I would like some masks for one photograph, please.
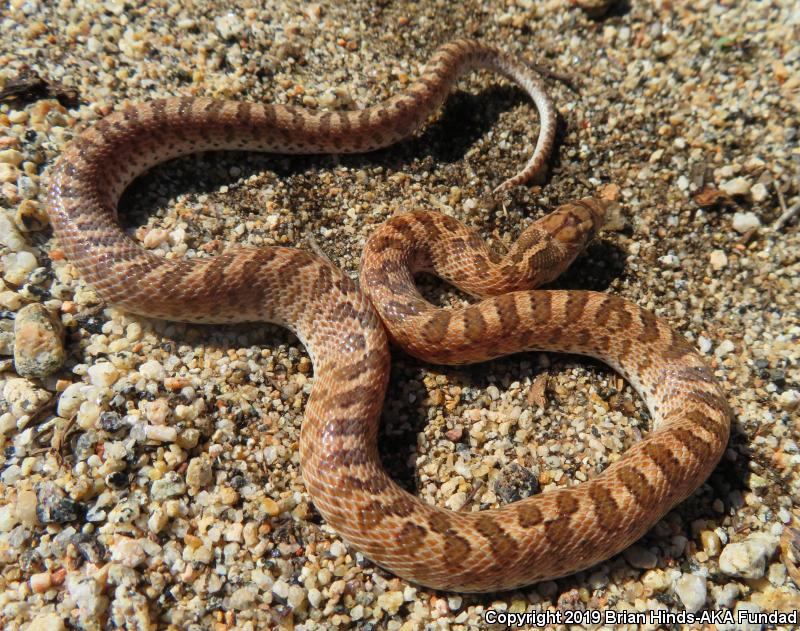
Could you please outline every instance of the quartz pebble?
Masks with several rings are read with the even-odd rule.
[[[743,234],[752,230],[755,230],[761,226],[761,222],[759,218],[755,213],[749,212],[738,212],[734,214],[732,222],[732,227],[739,233]]]
[[[760,578],[764,576],[767,562],[777,547],[779,541],[776,537],[762,533],[755,533],[742,542],[731,543],[725,546],[720,555],[719,562],[719,567],[722,572],[730,576],[745,578]]]
[[[699,611],[705,603],[707,595],[706,582],[703,577],[692,574],[684,574],[676,581],[675,588],[675,592],[681,600],[686,610],[693,613]]]
[[[16,370],[19,375],[25,377],[44,377],[52,374],[60,369],[66,358],[66,354],[63,344],[64,332],[60,320],[43,306],[39,304],[31,304],[21,309],[17,314],[14,327],[14,361]]]

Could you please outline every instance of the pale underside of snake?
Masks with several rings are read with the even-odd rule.
[[[115,215],[118,198],[129,182],[151,166],[177,156],[205,150],[242,149],[282,153],[343,153],[372,151],[410,136],[442,103],[460,74],[478,67],[496,70],[522,86],[535,101],[541,120],[538,144],[526,167],[502,186],[522,184],[542,168],[553,142],[556,114],[537,77],[527,66],[482,43],[459,39],[437,50],[420,79],[399,96],[362,111],[318,112],[296,107],[181,97],[128,106],[102,119],[71,142],[52,170],[49,205],[52,226],[66,256],[103,299],[131,312],[152,317],[203,323],[269,321],[292,329],[306,347],[314,363],[314,387],[307,404],[300,440],[301,473],[312,499],[327,523],[374,562],[406,579],[435,588],[478,592],[508,589],[572,573],[606,559],[632,543],[707,478],[723,452],[729,435],[730,409],[710,370],[683,337],[648,311],[613,295],[580,291],[530,291],[555,276],[570,263],[602,223],[604,204],[592,198],[569,204],[529,226],[506,256],[490,254],[479,236],[448,216],[418,211],[391,219],[369,238],[362,261],[361,288],[324,259],[302,250],[278,247],[233,249],[210,259],[167,260],[144,250],[120,229]],[[385,325],[390,338],[411,354],[431,362],[467,363],[532,349],[584,354],[598,358],[620,372],[644,398],[653,418],[653,430],[598,476],[577,486],[550,491],[491,511],[454,512],[435,507],[402,490],[384,471],[377,450],[377,431],[389,373],[389,350]],[[451,310],[432,307],[416,290],[413,275],[428,270],[483,300],[466,308]]]

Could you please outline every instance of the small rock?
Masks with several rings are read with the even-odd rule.
[[[705,603],[707,595],[706,582],[704,578],[693,574],[684,574],[676,581],[675,588],[675,592],[681,600],[686,610],[693,613],[701,609]]]
[[[38,504],[36,510],[37,517],[42,524],[57,523],[62,524],[78,520],[84,512],[84,506],[65,496],[63,491],[53,482],[43,482],[37,489]]]
[[[708,354],[711,350],[713,346],[712,341],[706,338],[702,335],[698,337],[698,346],[700,350],[703,354]]]
[[[27,379],[21,378],[12,378],[5,382],[3,389],[3,397],[9,407],[9,411],[15,418],[19,418],[25,415],[32,415],[39,411],[50,400],[51,396],[48,391],[38,387],[32,382]]]
[[[23,154],[17,150],[13,149],[6,149],[1,151],[0,152],[0,163],[10,164],[18,168],[22,162],[24,158]]]
[[[710,261],[711,267],[715,270],[719,270],[723,269],[727,266],[728,262],[728,258],[723,250],[713,250],[710,255]]]
[[[754,185],[751,190],[752,199],[756,202],[761,202],[767,199],[768,195],[769,195],[767,187],[763,183],[759,182]]]
[[[644,569],[649,569],[654,568],[657,564],[657,556],[646,548],[638,545],[632,545],[623,552],[623,556],[628,563],[633,567]]]
[[[60,319],[39,303],[24,306],[17,314],[14,326],[14,359],[16,371],[21,377],[44,377],[52,374],[60,369],[67,356],[63,345],[64,333]]]
[[[49,590],[52,585],[52,577],[49,571],[31,575],[30,580],[29,578],[31,590],[35,593],[41,594]]]
[[[512,463],[503,468],[500,475],[494,484],[494,490],[497,495],[506,505],[531,496],[539,492],[539,477],[537,473],[516,463]]]
[[[716,347],[715,354],[718,358],[723,358],[735,350],[735,345],[729,340],[725,340]]]
[[[713,558],[719,554],[721,549],[721,542],[718,535],[712,530],[703,530],[700,535],[701,542],[704,550],[708,556]]]
[[[31,252],[25,251],[19,252],[13,252],[2,257],[2,266],[4,270],[3,278],[7,282],[13,285],[21,285],[25,283],[29,273],[38,267],[38,263],[36,258]]]
[[[119,370],[110,363],[108,362],[102,362],[89,367],[87,371],[90,380],[93,385],[103,387],[109,387],[115,383],[119,376]]]
[[[153,500],[159,501],[182,495],[186,492],[186,485],[183,479],[175,471],[169,471],[163,478],[153,481],[150,492]]]
[[[177,437],[177,430],[175,427],[162,425],[148,425],[145,430],[146,439],[158,442],[174,442]]]
[[[719,557],[719,567],[722,572],[730,576],[754,579],[762,578],[765,573],[767,562],[774,552],[778,545],[778,538],[765,533],[755,533],[742,542],[727,544]]]
[[[147,555],[141,544],[135,539],[127,537],[120,537],[110,548],[112,560],[120,563],[126,567],[133,568],[146,561]]]
[[[390,615],[395,615],[404,602],[403,592],[399,591],[389,591],[391,592],[386,592],[380,595],[377,600],[377,605]]]
[[[65,624],[61,617],[60,617],[54,613],[47,613],[45,614],[40,614],[32,620],[26,631],[65,631]]]
[[[796,410],[800,404],[800,391],[796,390],[786,390],[779,395],[778,402],[781,408],[788,411]]]
[[[255,602],[258,593],[251,587],[245,586],[234,591],[230,598],[230,608],[241,611],[248,610],[252,608]]]
[[[211,462],[206,458],[201,456],[192,459],[189,463],[186,473],[186,480],[190,487],[197,488],[201,488],[209,484],[212,479],[212,467]]]
[[[676,255],[672,254],[668,254],[658,258],[658,260],[661,264],[670,269],[676,269],[680,268],[680,259]]]
[[[741,213],[735,213],[733,217],[732,224],[733,229],[742,234],[758,228],[761,226],[761,222],[759,218],[755,213],[749,212],[745,212]]]
[[[17,510],[17,514],[22,524],[28,527],[35,527],[38,523],[36,512],[37,499],[36,495],[32,490],[26,489],[18,493],[16,506]]]
[[[738,177],[723,183],[720,187],[720,189],[730,196],[745,196],[749,194],[751,189],[751,184],[746,178]]]

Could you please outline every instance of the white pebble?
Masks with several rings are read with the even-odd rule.
[[[146,439],[161,442],[174,442],[177,437],[177,430],[175,427],[162,425],[148,425],[145,430]]]
[[[712,341],[702,335],[698,337],[698,345],[700,350],[703,354],[707,354],[711,351],[712,347]]]
[[[146,554],[140,543],[135,539],[126,537],[122,537],[110,547],[112,560],[118,562],[127,567],[133,568],[144,562],[146,558]]]
[[[705,603],[707,595],[706,581],[703,577],[692,574],[684,574],[676,581],[675,588],[675,592],[681,600],[686,610],[693,613],[701,609]]]
[[[139,366],[139,373],[145,378],[156,381],[163,381],[165,374],[163,366],[157,360],[149,360]]]
[[[85,399],[84,390],[86,385],[79,382],[68,385],[61,394],[58,402],[57,411],[59,416],[67,419],[71,418],[78,409],[80,405]]]
[[[751,212],[745,212],[743,213],[735,213],[733,217],[732,224],[733,229],[742,234],[755,229],[761,226],[761,222],[758,216]]]
[[[91,382],[94,385],[104,387],[109,387],[115,383],[119,376],[119,371],[110,363],[104,362],[90,366],[87,372]]]
[[[661,264],[668,268],[675,269],[680,267],[680,259],[676,255],[672,254],[668,254],[663,256],[658,259]]]
[[[3,279],[7,282],[16,285],[20,285],[25,282],[29,273],[38,267],[38,263],[36,257],[31,253],[27,251],[22,251],[18,252],[14,252],[3,257],[2,262],[4,273]]]
[[[718,358],[723,358],[735,350],[735,345],[729,340],[725,340],[716,347],[715,354]]]
[[[711,267],[715,270],[719,270],[723,269],[727,266],[728,262],[728,258],[724,251],[719,249],[711,252],[710,257],[710,261]]]
[[[745,578],[757,579],[764,576],[767,562],[774,552],[778,544],[778,538],[764,533],[755,533],[742,542],[728,544],[722,551],[719,560],[719,570],[730,576]]]
[[[16,167],[19,167],[23,160],[23,154],[17,150],[13,149],[8,149],[0,151],[0,163],[10,164]]]
[[[752,199],[756,202],[761,202],[767,199],[768,195],[768,189],[763,183],[759,182],[752,187],[751,191]]]
[[[796,390],[785,390],[778,398],[779,405],[784,409],[788,411],[796,409],[800,403],[800,393]]]
[[[743,196],[748,194],[751,189],[751,183],[745,178],[741,177],[737,177],[722,184],[720,188],[727,194],[733,196]]]

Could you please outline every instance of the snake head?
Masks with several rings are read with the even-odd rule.
[[[582,248],[602,227],[609,202],[601,199],[589,197],[562,205],[552,213],[541,220],[540,227],[548,232],[551,237],[567,248]]]

